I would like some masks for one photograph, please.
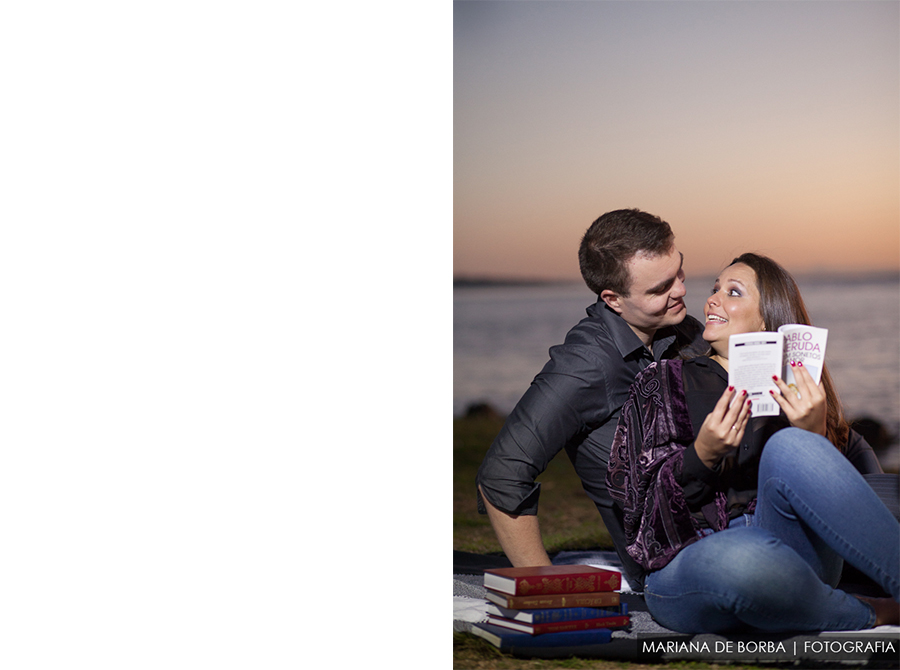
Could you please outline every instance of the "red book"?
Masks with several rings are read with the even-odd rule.
[[[587,630],[601,628],[622,628],[629,625],[630,619],[629,615],[620,615],[600,618],[532,624],[521,622],[488,614],[488,623],[494,625],[534,635],[539,635],[545,633],[552,633]]]
[[[549,595],[513,596],[496,592],[488,589],[485,596],[487,600],[509,609],[541,609],[575,607],[605,607],[618,606],[620,602],[620,594],[614,591],[610,592],[580,593]]]
[[[484,570],[484,586],[499,592],[515,596],[528,595],[546,595],[568,593],[588,593],[618,590],[621,586],[621,573],[585,565],[563,565],[561,566],[548,566],[500,568]]]

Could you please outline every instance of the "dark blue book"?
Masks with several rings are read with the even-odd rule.
[[[470,632],[484,639],[505,653],[512,653],[518,649],[558,647],[575,647],[610,643],[612,633],[611,629],[599,628],[581,631],[570,631],[558,633],[548,633],[540,635],[518,632],[486,623],[473,623]]]
[[[628,607],[625,602],[615,607],[600,608],[586,607],[577,607],[542,609],[510,609],[490,602],[487,607],[487,613],[508,619],[530,624],[536,624],[587,619],[593,619],[628,614]]]

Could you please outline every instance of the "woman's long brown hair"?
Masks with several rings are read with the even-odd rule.
[[[780,265],[768,257],[752,253],[745,253],[733,260],[730,264],[744,263],[756,273],[756,282],[760,297],[760,312],[767,331],[776,331],[782,325],[795,323],[799,324],[812,325],[798,286],[792,276]],[[844,416],[839,396],[826,366],[823,361],[821,380],[827,401],[826,437],[845,453],[850,427]]]

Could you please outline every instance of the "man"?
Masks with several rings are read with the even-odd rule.
[[[508,418],[476,475],[479,512],[487,513],[504,552],[514,566],[551,565],[542,541],[537,516],[539,485],[534,480],[560,451],[565,449],[587,493],[598,508],[634,588],[643,588],[643,571],[624,551],[625,543],[620,508],[614,508],[605,484],[608,459],[619,415],[635,376],[653,361],[707,349],[701,337],[703,326],[686,312],[683,258],[676,248],[670,226],[660,218],[638,210],[616,210],[600,216],[587,230],[579,248],[579,263],[585,283],[599,298],[587,311],[588,316],[568,332],[564,344],[550,348],[550,359]]]

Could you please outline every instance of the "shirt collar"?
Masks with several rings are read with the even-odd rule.
[[[606,325],[611,335],[611,339],[624,359],[635,352],[644,348],[642,341],[623,318],[600,299],[586,310],[590,316],[597,317]],[[667,327],[656,332],[651,344],[654,360],[660,360],[665,352],[675,340],[676,334],[674,327]]]

